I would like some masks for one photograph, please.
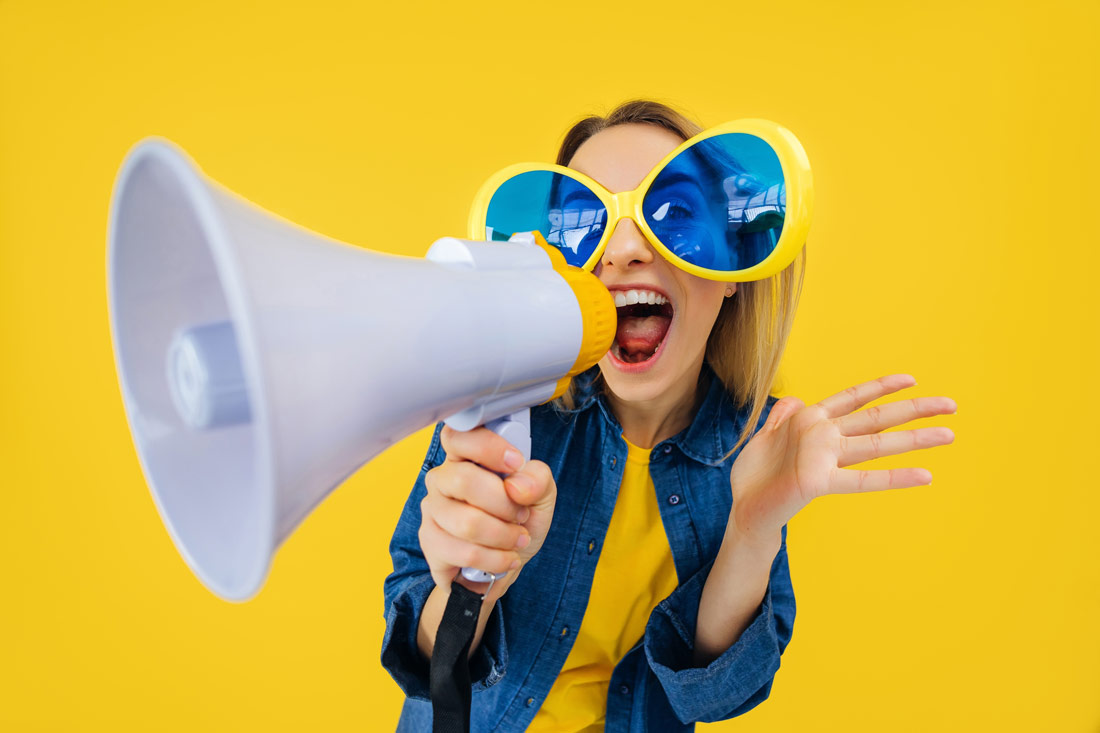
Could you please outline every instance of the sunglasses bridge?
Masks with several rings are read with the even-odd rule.
[[[622,219],[627,218],[634,219],[638,223],[636,214],[641,215],[641,205],[647,186],[642,185],[635,190],[610,194],[610,203],[608,207],[608,228],[610,229]]]

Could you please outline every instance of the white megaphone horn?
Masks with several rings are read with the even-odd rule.
[[[612,297],[593,275],[566,265],[562,255],[535,235],[517,235],[508,245],[440,238],[423,259],[383,254],[331,240],[272,215],[202,176],[185,154],[166,140],[148,139],[131,149],[116,180],[111,208],[108,249],[109,311],[121,390],[138,455],[157,506],[179,551],[200,580],[217,595],[230,600],[246,600],[261,588],[275,550],[316,505],[355,470],[391,444],[441,419],[460,431],[495,421],[561,394],[571,377],[597,362],[613,341],[616,319]]]

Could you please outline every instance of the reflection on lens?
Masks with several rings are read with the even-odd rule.
[[[486,240],[504,241],[517,232],[540,231],[550,245],[558,247],[570,265],[582,266],[589,258],[599,242],[607,225],[607,212],[601,201],[588,187],[569,177],[553,171],[527,171],[509,179],[499,186],[490,200],[486,217]]]
[[[671,252],[684,261],[707,269],[729,272],[745,269],[760,263],[774,250],[782,231],[786,205],[785,185],[779,160],[771,146],[758,137],[745,133],[728,133],[706,139],[681,152],[655,178],[643,201],[643,211],[648,225]]]

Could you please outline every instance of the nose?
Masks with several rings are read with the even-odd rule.
[[[633,220],[625,217],[619,223],[609,240],[603,253],[596,271],[597,277],[604,267],[613,268],[621,272],[627,272],[632,268],[653,262],[656,254]]]

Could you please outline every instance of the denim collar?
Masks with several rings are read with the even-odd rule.
[[[655,446],[654,451],[666,444],[675,445],[687,456],[703,464],[713,466],[721,464],[736,443],[748,415],[749,405],[740,410],[735,407],[721,380],[704,361],[701,379],[709,375],[709,384],[705,397],[691,424],[679,433]],[[621,425],[615,417],[602,391],[594,388],[595,379],[599,374],[597,366],[576,377],[579,393],[583,396],[575,412],[587,411],[597,404],[601,415],[617,436],[622,434]]]

